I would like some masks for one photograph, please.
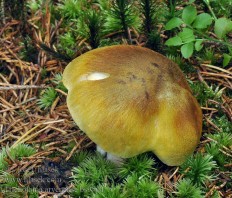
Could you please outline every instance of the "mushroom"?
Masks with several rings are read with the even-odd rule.
[[[85,132],[91,140],[101,147],[105,151],[116,157],[129,158],[148,151],[152,151],[162,162],[170,166],[174,166],[182,164],[188,156],[192,154],[200,140],[202,127],[202,113],[199,105],[193,96],[185,78],[178,65],[168,59],[162,55],[151,50],[142,47],[125,45],[118,45],[100,48],[88,52],[75,59],[65,68],[63,76],[63,82],[68,90],[67,102],[68,108],[74,120],[81,130]]]

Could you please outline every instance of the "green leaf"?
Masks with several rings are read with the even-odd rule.
[[[232,56],[229,55],[224,53],[223,56],[223,67],[227,66],[231,60]]]
[[[195,0],[189,0],[189,3],[191,3],[195,2]]]
[[[175,17],[173,18],[169,21],[167,23],[165,26],[166,31],[167,30],[170,30],[174,28],[178,27],[184,22],[179,18]]]
[[[180,46],[182,43],[182,41],[180,37],[178,36],[174,36],[176,37],[169,38],[165,43],[165,45],[170,46]]]
[[[199,29],[204,29],[208,27],[208,26],[212,24],[212,19],[211,15],[210,15],[206,13],[201,13],[203,14],[199,14],[196,18],[193,24],[193,27]]]
[[[228,33],[231,31],[232,31],[232,21],[226,18],[220,18],[215,21],[214,31],[216,35],[220,38],[222,38]]]
[[[187,43],[191,42],[195,40],[195,37],[193,33],[193,30],[192,30],[188,28],[183,28],[183,31],[178,34],[178,35],[181,39],[183,43]]]
[[[197,15],[197,11],[195,7],[191,5],[190,5],[186,7],[185,7],[182,14],[182,18],[185,23],[189,25],[195,20]]]
[[[193,53],[194,46],[193,42],[188,43],[184,44],[181,48],[181,53],[183,57],[187,59],[187,58],[191,57],[191,56]]]
[[[202,39],[200,39],[195,42],[195,47],[196,51],[200,51],[202,49],[203,45],[202,44],[204,40]]]

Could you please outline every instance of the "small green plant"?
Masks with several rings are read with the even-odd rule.
[[[55,73],[54,79],[52,81],[54,84],[59,85],[60,82],[61,84],[62,80],[62,74],[61,73],[57,73],[56,75]]]
[[[79,164],[83,162],[85,159],[90,158],[93,154],[87,151],[81,151],[77,153],[76,153],[72,156],[71,161],[75,163],[75,164]]]
[[[160,186],[155,182],[145,176],[143,177],[144,176],[137,177],[139,176],[135,173],[133,173],[125,179],[124,184],[124,191],[126,195],[126,197],[137,198],[137,197],[144,198],[157,198],[161,196],[162,192],[160,189]]]
[[[94,191],[97,193],[94,193],[93,198],[109,198],[107,197],[112,198],[125,198],[125,196],[121,191],[121,186],[118,185],[116,186],[99,185]]]
[[[0,191],[6,198],[15,197],[19,197],[17,198],[29,196],[30,197],[36,197],[38,194],[37,190],[29,188],[25,189],[25,188],[20,186],[18,182],[21,182],[21,178],[17,178],[12,174],[6,171],[8,164],[4,159],[6,159],[9,157],[14,160],[22,160],[23,157],[28,157],[34,154],[35,154],[36,150],[31,146],[24,144],[19,144],[15,147],[7,148],[3,147],[0,153]],[[5,150],[7,149],[8,151]]]
[[[6,187],[11,188],[18,187],[18,182],[16,178],[11,174],[7,172],[3,171],[1,171],[0,174],[0,187]]]
[[[223,132],[219,132],[221,133],[209,134],[208,137],[213,141],[209,143],[208,143],[205,148],[207,153],[208,153],[213,156],[213,158],[217,163],[220,169],[224,169],[224,165],[227,163],[230,163],[231,161],[230,157],[226,155],[223,151],[224,151],[224,148],[228,148],[228,151],[232,144],[232,135],[229,133]]]
[[[202,62],[205,62],[210,64],[214,64],[216,61],[215,56],[215,52],[213,48],[206,48],[201,55],[198,55],[200,56],[196,58]]]
[[[100,8],[103,3],[105,7],[104,1],[100,1],[100,3],[95,1],[78,0],[67,0],[58,6],[61,12],[62,16],[65,16],[64,24],[65,26],[65,31],[64,35],[60,36],[59,49],[70,57],[74,57],[75,52],[78,47],[77,43],[79,42],[83,43],[83,41],[88,42],[91,48],[94,49],[98,47],[100,43],[100,39],[102,38],[103,34],[103,26],[102,13]]]
[[[218,143],[214,142],[210,142],[212,143],[208,143],[205,147],[206,152],[212,156],[213,156],[213,160],[215,160],[217,164],[220,169],[224,169],[224,165],[228,162],[228,157],[224,154],[222,152],[220,149],[221,149],[221,147]]]
[[[231,133],[232,129],[232,127],[231,123],[225,115],[224,115],[220,117],[218,117],[218,116],[213,119],[212,122],[217,125],[218,128],[223,132],[227,133]]]
[[[143,12],[144,18],[143,23],[143,27],[144,31],[147,35],[151,34],[151,33],[155,27],[156,21],[155,22],[156,17],[155,14],[156,16],[156,11],[157,11],[155,3],[157,3],[156,1],[152,0],[153,1],[147,0],[141,0],[141,7]]]
[[[99,4],[95,2],[82,0],[78,1],[74,0],[69,0],[60,5],[60,8],[63,14],[64,13],[66,17],[65,24],[68,24],[65,35],[60,36],[59,49],[70,57],[74,57],[76,49],[78,46],[77,44],[80,40],[88,42],[92,49],[94,49],[98,47],[100,43],[100,39],[102,38],[103,34],[103,22],[101,9]],[[73,7],[70,10],[69,7]]]
[[[176,185],[176,191],[174,192],[176,196],[176,197],[181,198],[204,198],[203,193],[200,188],[193,184],[190,179],[183,179],[179,181],[178,182]]]
[[[19,160],[23,157],[28,157],[36,153],[36,149],[34,147],[24,144],[18,144],[17,146],[10,149],[10,154],[13,159],[15,159]]]
[[[43,2],[43,0],[32,0],[27,2],[27,6],[31,11],[35,12],[39,10],[42,6]]]
[[[121,178],[125,178],[130,175],[134,173],[139,177],[148,177],[148,178],[156,176],[157,171],[154,167],[153,169],[154,162],[153,159],[150,158],[145,154],[131,158],[127,159],[127,160],[119,169],[119,175]]]
[[[104,159],[99,153],[98,155],[91,157],[86,158],[85,160],[81,161],[79,167],[73,169],[73,174],[72,178],[75,186],[73,192],[71,193],[75,196],[80,197],[87,197],[93,194],[94,193],[94,189],[99,185],[104,183],[108,185],[115,179],[116,175],[116,171],[115,167],[113,163]]]
[[[72,31],[65,33],[62,35],[60,35],[59,40],[59,44],[58,46],[61,52],[67,56],[70,57],[74,57],[75,53],[75,48],[77,47],[76,40],[74,36]]]
[[[94,156],[89,153],[85,152],[80,152],[74,157],[75,161],[79,166],[73,169],[73,175],[72,177],[74,185],[72,195],[76,197],[94,197],[98,198],[105,197],[120,197],[124,198],[135,197],[133,198],[139,197],[143,198],[156,197],[162,197],[162,191],[158,184],[153,181],[156,175],[156,170],[152,166],[154,165],[154,161],[146,155],[142,155],[126,160],[122,166],[123,167],[118,167],[113,164],[105,159],[99,154]]]
[[[86,11],[81,13],[80,16],[77,21],[77,34],[81,36],[82,38],[86,39],[92,48],[93,49],[97,48],[99,46],[101,37],[103,36],[103,22],[102,18],[101,13],[100,11],[92,10],[86,10]]]
[[[207,154],[206,155],[200,154],[202,153],[198,153],[194,156],[191,156],[191,157],[187,159],[185,163],[181,165],[181,172],[186,175],[185,176],[186,179],[190,179],[192,183],[197,185],[198,186],[199,186],[206,183],[204,182],[211,181],[215,176],[213,175],[213,171],[217,166],[215,161],[213,161],[213,157],[212,156]]]
[[[50,87],[46,89],[45,89],[43,93],[41,95],[38,101],[38,104],[41,109],[46,109],[50,107],[51,107],[57,96],[57,93],[55,89],[51,87]]]
[[[61,73],[57,73],[56,75],[55,73],[54,79],[52,81],[56,86],[56,88],[61,90],[67,93],[68,92],[67,88],[63,85],[62,78],[62,74]]]
[[[133,28],[138,29],[140,25],[140,21],[138,13],[136,9],[136,6],[134,6],[133,2],[126,0],[114,0],[110,9],[105,12],[106,14],[105,25],[104,23],[106,33],[121,31],[123,31],[126,38],[129,39],[129,32],[128,34],[129,28]]]
[[[202,13],[198,14],[195,6],[191,4],[195,1],[191,1],[191,3],[183,9],[181,17],[173,17],[165,26],[165,30],[172,30],[176,28],[180,30],[177,35],[168,39],[165,44],[168,46],[181,46],[181,53],[184,58],[188,58],[192,56],[194,50],[199,51],[203,48],[203,43],[206,41],[212,41],[220,44],[224,46],[228,47],[228,51],[232,51],[230,49],[232,46],[230,43],[226,42],[226,36],[232,29],[232,20],[225,18],[221,18],[217,19],[211,8],[211,15],[207,13]],[[217,35],[218,39],[212,38],[208,35],[208,30],[214,22],[214,33]],[[231,58],[231,54],[224,54],[224,59],[226,56],[226,59],[223,66],[225,66],[229,63]],[[210,8],[209,0],[204,1]]]
[[[212,139],[218,143],[220,145],[225,147],[229,147],[232,146],[232,134],[224,132],[220,132],[220,133],[213,134],[209,134],[208,137]]]
[[[69,20],[76,19],[80,16],[79,15],[83,10],[84,7],[85,9],[88,4],[89,3],[85,0],[66,0],[61,3],[63,4],[59,4],[59,9],[61,13],[61,15],[65,17],[65,18]]]
[[[72,197],[76,197],[87,198],[92,196],[94,192],[94,188],[95,190],[96,188],[97,187],[92,184],[85,181],[81,181],[77,182],[77,181],[75,182],[74,180],[74,186],[71,192]]]
[[[201,105],[201,106],[205,106],[206,105],[208,100],[210,99],[218,101],[221,101],[221,97],[223,92],[223,89],[219,89],[218,85],[216,88],[214,85],[209,86],[203,83],[199,82],[194,83],[190,80],[188,81],[191,88],[195,97],[196,97],[198,101]]]
[[[107,183],[111,181],[115,178],[116,173],[114,164],[112,162],[108,161],[101,156],[99,155],[98,155],[91,158],[89,157],[80,163],[79,167],[73,169],[74,176],[73,177],[74,182],[78,184],[81,181],[88,182],[86,183],[91,183],[95,185],[97,185],[101,183]]]
[[[7,160],[9,154],[11,158],[11,159],[16,160],[21,160],[22,157],[28,157],[36,153],[36,149],[31,146],[24,144],[18,144],[17,146],[12,148],[4,147],[2,149],[0,153],[0,171],[5,171],[7,169],[8,165]]]
[[[165,15],[165,7],[163,3],[160,3],[156,0],[140,0],[143,21],[142,26],[143,31],[147,39],[146,47],[147,45],[147,47],[157,51],[161,51],[161,44],[162,44],[160,36],[158,31],[156,25],[163,20],[161,16]]]
[[[218,101],[220,101],[221,95],[222,97],[223,89],[219,89],[219,86],[216,87],[212,85],[208,87],[206,86],[205,92],[208,97],[208,98]]]

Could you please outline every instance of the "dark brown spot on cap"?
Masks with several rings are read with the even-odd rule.
[[[154,74],[153,68],[150,67],[146,67],[147,73],[152,74]]]
[[[145,96],[148,101],[149,98],[149,94],[146,90],[145,92]]]
[[[157,63],[151,62],[152,65],[156,67],[160,67],[159,66]]]
[[[126,84],[126,82],[122,80],[118,80],[117,83],[120,84]]]

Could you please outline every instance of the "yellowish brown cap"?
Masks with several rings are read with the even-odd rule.
[[[177,65],[162,55],[151,50],[145,48],[134,46],[121,45],[99,48],[86,53],[75,59],[66,67],[63,76],[63,81],[68,90],[67,104],[73,118],[76,123],[89,137],[94,142],[106,151],[114,155],[125,158],[129,158],[144,152],[153,151],[165,164],[173,166],[182,164],[188,156],[194,151],[200,139],[202,126],[202,115],[201,110],[196,100],[192,95],[191,91],[183,74]]]

